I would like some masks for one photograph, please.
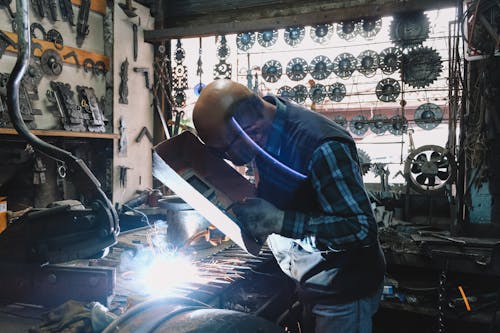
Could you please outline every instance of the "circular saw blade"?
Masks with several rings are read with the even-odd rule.
[[[379,58],[379,66],[383,73],[389,75],[393,73],[401,68],[402,54],[401,49],[394,47],[390,47],[381,51]]]
[[[393,20],[390,26],[390,37],[392,42],[396,45],[402,48],[414,47],[422,44],[429,36],[429,20],[426,14],[422,12],[411,12],[409,13],[401,13],[394,15]]]
[[[402,59],[403,63],[402,70],[403,74],[402,77],[404,82],[415,88],[423,88],[433,83],[439,76],[442,70],[442,62],[441,57],[437,51],[428,47],[421,47],[412,49],[406,54],[404,54]]]

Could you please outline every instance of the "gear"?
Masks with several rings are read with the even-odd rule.
[[[305,28],[302,26],[291,26],[293,27],[289,27],[285,28],[284,34],[284,38],[286,43],[287,44],[294,47],[301,43],[304,38],[305,34]]]
[[[257,40],[260,45],[265,48],[273,46],[277,41],[278,37],[278,31],[276,30],[265,30],[267,31],[258,32],[257,36]]]
[[[309,91],[309,98],[315,103],[319,103],[323,102],[327,95],[326,89],[324,85],[320,84],[317,83],[312,86]]]
[[[359,34],[363,37],[368,40],[372,39],[380,32],[382,25],[382,20],[379,16],[374,18],[366,18],[361,20],[359,31]]]
[[[354,38],[358,35],[360,27],[360,22],[352,20],[347,20],[349,21],[343,21],[337,24],[337,33],[339,37],[343,39],[348,41]]]
[[[265,81],[272,83],[276,82],[281,78],[282,72],[282,66],[278,61],[274,60],[269,60],[263,65],[262,70],[262,76]]]
[[[410,13],[403,13],[395,15],[390,26],[390,38],[393,43],[402,48],[414,47],[422,44],[429,36],[429,18],[422,12],[414,12]]]
[[[372,165],[370,156],[363,150],[359,148],[357,148],[358,158],[361,169],[361,171],[362,175],[366,175],[370,169]]]
[[[310,67],[309,65],[310,71],[310,73],[313,78],[317,80],[322,80],[328,78],[328,77],[331,73],[333,68],[333,65],[331,61],[328,57],[321,55],[319,55],[314,58],[311,62]]]
[[[282,86],[284,87],[280,87],[277,92],[277,96],[284,98],[291,99],[289,100],[294,100],[294,93],[293,88],[292,88],[289,86]]]
[[[174,106],[182,108],[183,107],[185,107],[186,103],[186,95],[184,91],[182,90],[175,90],[174,95],[173,102]]]
[[[339,102],[343,100],[346,94],[346,88],[344,84],[339,82],[332,83],[334,84],[328,86],[328,96],[331,100],[335,102]]]
[[[332,119],[335,123],[342,127],[342,128],[347,129],[347,121],[345,117],[341,115],[337,115],[332,118]]]
[[[174,58],[177,64],[179,64],[183,62],[185,58],[186,54],[185,50],[182,48],[182,44],[179,38],[177,41],[176,47],[175,54]]]
[[[236,40],[238,49],[245,52],[247,51],[254,45],[255,41],[255,33],[253,32],[244,32],[238,34]]]
[[[232,65],[227,63],[223,60],[222,59],[219,63],[214,66],[214,79],[231,79],[232,73]]]
[[[414,119],[415,123],[421,128],[427,130],[431,130],[437,127],[441,122],[443,117],[443,113],[441,109],[438,105],[431,103],[426,103],[421,105],[415,110]]]
[[[364,115],[353,116],[349,124],[349,129],[350,127],[351,132],[357,136],[362,136],[367,132],[369,127],[368,124],[367,119]]]
[[[379,66],[384,74],[389,75],[393,73],[401,67],[401,60],[402,54],[400,49],[394,47],[390,47],[385,49],[380,53],[379,58]]]
[[[372,132],[378,135],[384,134],[387,130],[388,126],[388,120],[386,116],[381,114],[378,114],[373,116],[370,122],[369,126]]]
[[[308,96],[308,91],[305,85],[297,85],[293,87],[293,100],[297,103],[302,104],[300,103],[304,103]]]
[[[442,70],[442,62],[441,57],[436,50],[428,47],[420,47],[410,50],[407,54],[403,55],[403,59],[402,74],[403,82],[415,88],[423,88],[434,82],[439,76]]]
[[[307,68],[308,66],[306,61],[302,58],[292,58],[288,63],[286,69],[286,73],[290,80],[295,81],[299,81],[303,79],[307,74]]]
[[[355,70],[357,66],[357,62],[355,57],[349,53],[342,53],[335,58],[333,64],[333,72],[339,77],[343,79],[349,78]]]
[[[390,118],[390,123],[388,127],[389,132],[394,135],[401,135],[405,132],[406,132],[408,125],[408,123],[407,119],[399,115],[394,116]]]
[[[310,36],[313,41],[320,44],[323,44],[329,41],[333,35],[334,29],[333,25],[329,24],[319,24],[311,27],[310,32]]]
[[[366,50],[359,54],[357,60],[358,66],[357,68],[359,72],[363,74],[367,77],[371,77],[374,76],[379,66],[379,58],[378,54],[374,51],[370,50]]]
[[[398,82],[394,79],[390,78],[385,78],[378,82],[376,89],[376,95],[379,100],[383,102],[395,102],[400,93],[400,86]]]

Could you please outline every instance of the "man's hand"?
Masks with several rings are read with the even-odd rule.
[[[268,235],[274,233],[280,233],[283,225],[284,211],[280,210],[270,203],[265,200],[258,198],[247,198],[242,201],[233,204],[232,211],[239,221],[246,226],[249,232],[256,238],[261,241],[265,241]]]

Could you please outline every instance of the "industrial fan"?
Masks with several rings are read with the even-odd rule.
[[[455,162],[449,159],[447,150],[442,147],[434,145],[427,145],[417,148],[409,154],[405,162],[404,172],[410,186],[418,192],[426,194],[433,194],[438,193],[444,190],[445,185],[451,181],[452,177],[454,163]]]

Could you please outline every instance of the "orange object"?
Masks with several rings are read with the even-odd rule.
[[[7,197],[1,197],[0,195],[0,233],[4,231],[6,229],[7,225]]]
[[[459,285],[458,288],[463,299],[465,304],[466,308],[467,311],[471,311],[471,308],[467,298],[463,289],[462,286]]]

